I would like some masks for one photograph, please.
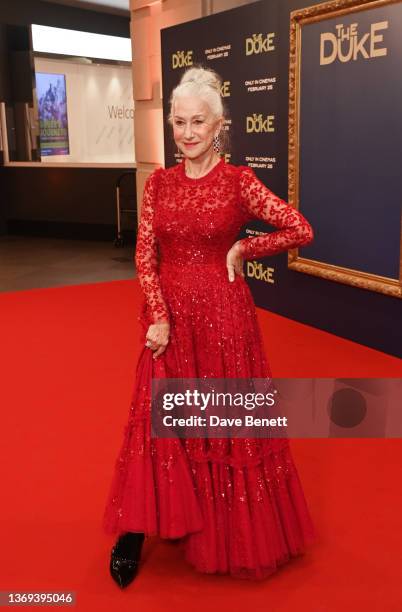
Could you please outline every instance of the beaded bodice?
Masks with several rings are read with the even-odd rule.
[[[138,275],[153,322],[170,320],[169,309],[162,287],[167,280],[181,278],[183,283],[199,283],[204,270],[226,273],[226,257],[242,226],[251,219],[259,219],[277,228],[277,231],[258,236],[245,238],[239,241],[242,257],[247,260],[274,255],[294,247],[308,244],[313,238],[313,230],[304,216],[277,196],[259,180],[252,169],[246,166],[235,166],[222,159],[205,175],[199,178],[191,178],[186,175],[184,161],[167,169],[158,168],[150,175],[145,183],[135,258]]]

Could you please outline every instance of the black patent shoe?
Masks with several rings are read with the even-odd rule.
[[[111,551],[110,566],[110,574],[120,588],[125,588],[133,581],[137,574],[141,555],[142,546],[144,539],[144,534],[129,532],[120,536]]]

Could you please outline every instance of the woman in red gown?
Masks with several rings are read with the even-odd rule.
[[[300,213],[268,189],[249,167],[232,165],[219,156],[218,141],[224,118],[218,75],[210,69],[192,68],[186,71],[172,95],[170,120],[176,145],[185,154],[180,164],[166,169],[156,169],[146,180],[136,247],[136,268],[145,297],[140,317],[143,347],[138,361],[129,417],[104,513],[103,527],[108,534],[119,534],[110,559],[110,573],[121,587],[127,586],[136,575],[144,536],[158,535],[163,538],[181,539],[186,559],[198,570],[207,573],[228,573],[236,577],[263,578],[294,556],[301,554],[315,538],[315,532],[287,438],[231,439],[167,439],[150,437],[151,378],[271,378],[252,296],[243,274],[243,261],[269,256],[310,243],[314,235],[310,224]],[[274,232],[235,241],[241,227],[255,217],[279,228]]]

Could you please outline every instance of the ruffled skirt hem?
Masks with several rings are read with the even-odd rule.
[[[144,347],[138,361],[136,379],[128,422],[125,429],[123,443],[117,459],[112,484],[102,520],[103,530],[109,534],[119,534],[129,531],[172,539],[181,538],[186,560],[197,570],[204,573],[230,574],[239,578],[260,579],[270,575],[291,558],[303,554],[309,544],[317,539],[287,439],[259,440],[258,452],[250,453],[250,445],[258,442],[253,440],[244,440],[244,453],[233,460],[232,455],[213,451],[200,453],[200,441],[169,439],[150,438],[150,398],[153,362],[151,350]]]

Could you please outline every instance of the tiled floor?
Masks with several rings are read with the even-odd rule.
[[[0,291],[14,291],[27,289],[52,287],[104,281],[128,279],[135,277],[134,254],[134,246],[130,245],[119,248],[114,247],[113,243],[78,240],[70,240],[9,235],[0,237]]]

